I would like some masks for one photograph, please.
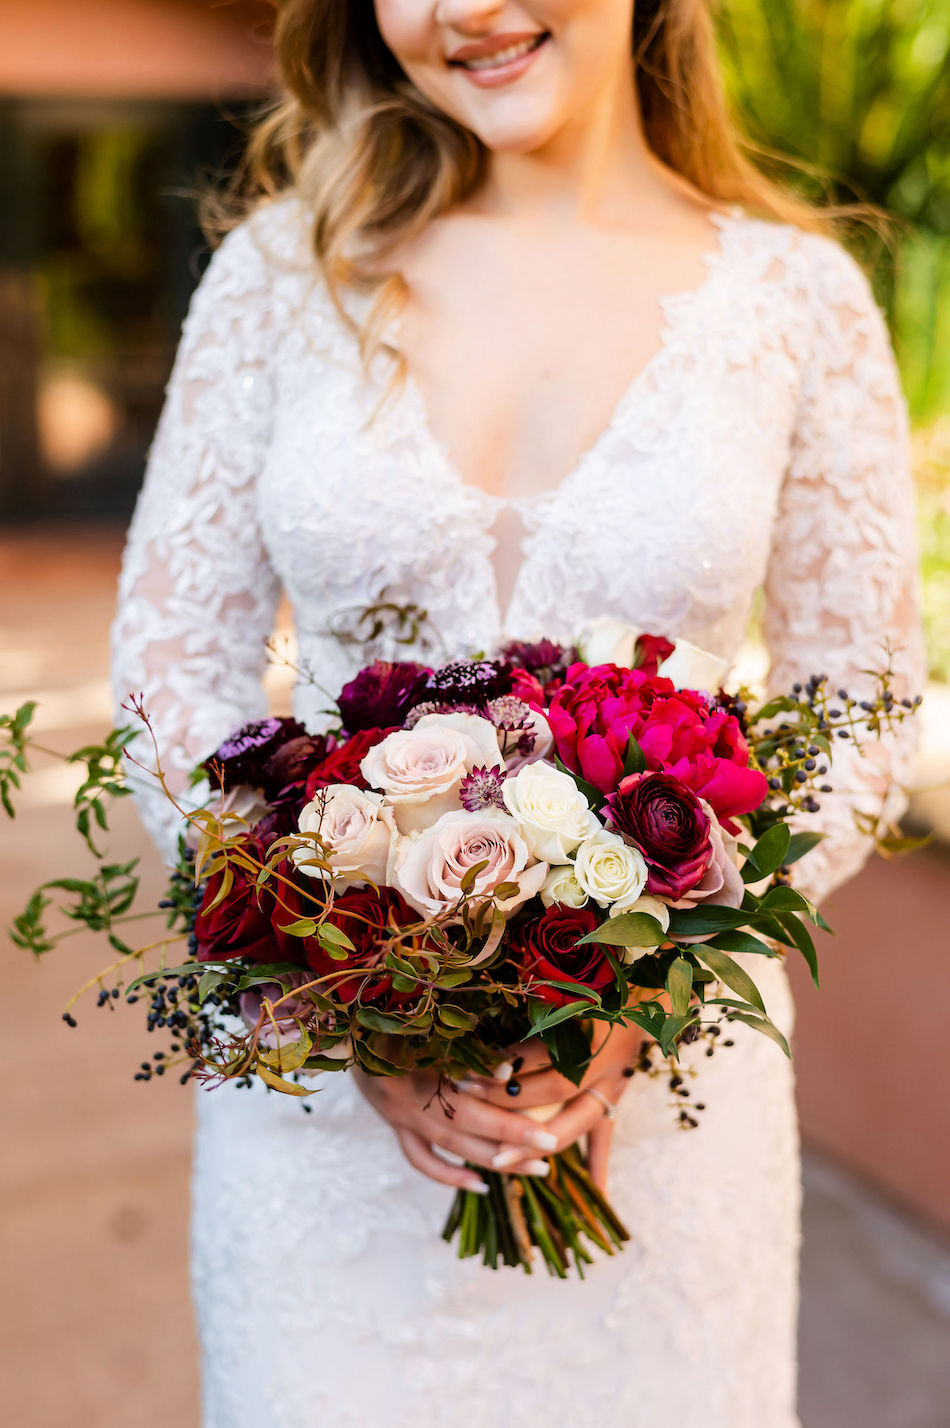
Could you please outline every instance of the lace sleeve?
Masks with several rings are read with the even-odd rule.
[[[766,584],[765,636],[771,658],[769,689],[778,694],[812,674],[828,674],[833,691],[840,686],[860,700],[874,687],[866,672],[886,667],[885,644],[893,647],[897,697],[922,691],[924,662],[919,610],[914,497],[910,469],[906,410],[885,325],[863,272],[841,248],[825,239],[804,239],[815,251],[810,351],[804,363],[799,409],[790,462],[780,499]],[[800,816],[797,826],[823,832],[827,838],[801,863],[797,886],[817,900],[860,870],[873,844],[857,825],[855,813],[865,813],[886,824],[901,815],[916,738],[916,719],[909,719],[879,742],[867,736],[857,749],[850,740],[836,739],[834,764],[816,814]]]
[[[189,768],[213,751],[233,726],[267,711],[262,677],[280,589],[262,541],[257,509],[257,482],[269,435],[272,312],[266,260],[252,232],[252,221],[231,233],[216,253],[192,301],[127,540],[120,577],[117,610],[111,633],[112,686],[119,723],[136,722],[118,708],[133,694],[143,694],[170,787],[184,794]],[[166,858],[174,857],[181,820],[153,777],[127,761],[127,773],[144,824]],[[137,760],[154,766],[148,735],[144,731],[129,750]]]

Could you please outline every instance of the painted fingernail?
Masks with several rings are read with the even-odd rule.
[[[541,1150],[548,1151],[552,1151],[556,1149],[558,1142],[557,1138],[553,1133],[542,1130],[533,1130],[525,1136],[526,1142]]]
[[[522,1169],[522,1173],[537,1176],[547,1176],[550,1172],[550,1163],[544,1160],[533,1160],[525,1163]]]
[[[457,1082],[458,1090],[463,1093],[478,1097],[484,1098],[486,1094],[485,1090],[479,1082],[469,1077],[464,1077]]]
[[[494,1079],[504,1082],[507,1081],[512,1073],[512,1063],[509,1061],[504,1061],[494,1068],[493,1075]]]
[[[492,1167],[500,1169],[510,1166],[518,1161],[522,1158],[522,1152],[516,1149],[507,1149],[494,1156],[492,1160]]]
[[[485,1195],[490,1192],[490,1188],[486,1182],[480,1179],[465,1182],[465,1189],[480,1195]]]

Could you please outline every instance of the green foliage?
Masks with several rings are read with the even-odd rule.
[[[874,272],[878,293],[891,318],[913,415],[922,422],[950,405],[949,318],[946,298],[950,288],[950,12],[944,0],[768,0],[724,0],[721,12],[722,47],[729,84],[737,108],[753,140],[764,148],[793,156],[806,167],[803,173],[778,165],[779,177],[794,180],[809,197],[829,197],[836,202],[867,201],[904,220],[895,233],[896,263],[881,261]],[[869,257],[874,246],[865,235],[859,256]]]

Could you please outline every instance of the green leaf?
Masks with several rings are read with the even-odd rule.
[[[264,1083],[282,1093],[298,1097],[306,1097],[314,1094],[316,1088],[307,1087],[285,1080],[274,1072],[262,1062],[258,1060],[257,1071]]]
[[[772,958],[780,955],[766,943],[748,933],[736,930],[723,932],[710,939],[706,945],[731,953],[762,955]]]
[[[486,859],[473,865],[467,869],[460,881],[459,886],[462,893],[466,894],[471,892],[478,876],[488,865],[488,860]]]
[[[794,945],[802,954],[805,959],[810,971],[812,979],[816,988],[820,987],[817,952],[814,941],[808,929],[800,919],[792,912],[777,914],[778,919]]]
[[[733,1019],[743,1022],[773,1040],[783,1051],[791,1060],[791,1052],[787,1040],[767,1016],[757,1016],[739,1011],[733,1011],[731,1015]]]
[[[804,912],[812,923],[828,933],[831,929],[818,909],[798,891],[789,887],[780,886],[770,889],[763,898],[761,904],[762,910],[774,913],[786,911]]]
[[[625,913],[609,919],[579,940],[577,945],[600,944],[617,947],[640,947],[653,948],[665,941],[667,936],[658,920],[645,913]]]
[[[590,1041],[577,1020],[566,1022],[550,1029],[543,1039],[551,1055],[552,1064],[556,1070],[573,1084],[579,1086],[590,1063],[591,1055]]]
[[[672,963],[667,974],[667,989],[670,995],[674,1015],[683,1016],[688,1011],[693,981],[693,969],[691,964],[685,957],[679,956]]]
[[[329,950],[335,948],[347,952],[355,952],[355,946],[345,932],[332,923],[326,922],[319,925],[317,934],[320,945]]]
[[[700,944],[695,948],[696,956],[711,969],[722,983],[730,987],[746,1000],[761,1010],[764,1015],[765,1010],[760,993],[752,980],[744,970],[728,955],[706,944]]]
[[[646,757],[640,745],[634,736],[630,733],[625,753],[623,770],[626,777],[644,772],[647,767]]]
[[[356,1020],[362,1026],[370,1030],[390,1034],[407,1034],[406,1024],[402,1021],[384,1014],[372,1008],[366,1007],[359,1007],[356,1013]]]
[[[216,990],[221,983],[227,980],[227,974],[212,969],[203,972],[199,980],[197,990],[197,1000],[202,1003],[210,993]]]
[[[753,919],[755,915],[743,910],[736,910],[719,906],[710,906],[684,910],[672,909],[668,937],[703,936],[736,929],[743,927]]]
[[[686,1013],[679,1015],[666,1016],[658,1039],[663,1056],[669,1056],[673,1051],[676,1040],[688,1026],[695,1023],[697,1019],[697,1013]]]
[[[478,1016],[451,1004],[440,1004],[437,1009],[438,1018],[446,1026],[464,1031],[474,1031],[478,1024]]]
[[[818,832],[799,832],[791,835],[788,850],[784,859],[784,865],[790,866],[798,861],[820,843],[827,836]]]
[[[317,932],[317,924],[314,919],[302,918],[288,925],[278,925],[278,930],[290,936],[304,938],[311,937]]]
[[[754,882],[763,877],[770,875],[783,865],[789,847],[791,835],[788,825],[784,823],[778,823],[768,829],[750,850],[748,862],[742,873],[743,881]]]

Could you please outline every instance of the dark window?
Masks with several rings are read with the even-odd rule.
[[[207,257],[207,248],[195,221],[194,189],[233,163],[242,142],[236,123],[210,106],[170,103],[10,100],[0,103],[0,517],[10,520],[101,518],[123,520],[130,514],[157,419],[188,299]]]

